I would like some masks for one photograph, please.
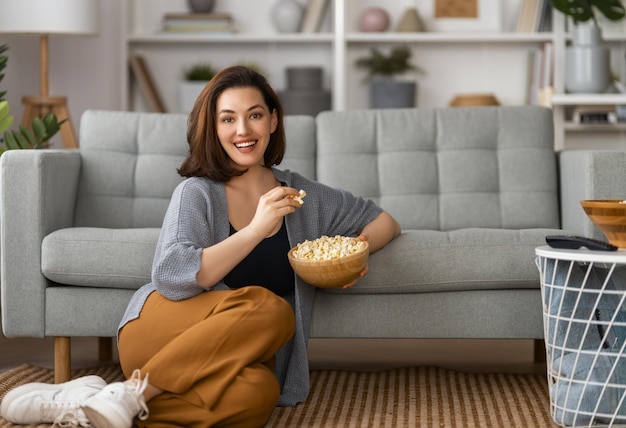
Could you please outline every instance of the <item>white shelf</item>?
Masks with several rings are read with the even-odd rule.
[[[552,33],[541,32],[537,33],[488,32],[451,33],[437,32],[429,32],[407,33],[397,32],[375,33],[369,33],[351,32],[344,35],[347,42],[374,43],[408,42],[423,43],[525,43],[530,42],[535,43],[549,41],[553,38]]]
[[[593,105],[626,105],[626,94],[555,94],[552,98],[553,105],[560,106]]]
[[[565,122],[564,127],[566,131],[573,132],[613,132],[626,131],[626,123],[606,124],[583,124],[572,122]]]
[[[234,44],[241,43],[332,43],[334,36],[330,33],[296,34],[264,34],[240,33],[217,34],[201,33],[190,34],[184,33],[158,33],[154,34],[129,34],[126,39],[128,43],[141,44],[178,44],[197,43],[230,43]]]

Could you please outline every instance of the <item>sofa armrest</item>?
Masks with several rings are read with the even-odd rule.
[[[44,236],[55,230],[72,226],[81,159],[79,152],[74,150],[9,150],[0,157],[0,278],[2,325],[5,336],[26,336],[43,337],[45,333],[45,291],[50,282],[41,274],[41,244]]]
[[[580,204],[580,200],[591,199],[626,199],[626,151],[600,150],[568,150],[560,153],[559,157],[560,169],[561,202],[561,214],[562,228],[573,233],[605,240],[605,236],[591,223]]]

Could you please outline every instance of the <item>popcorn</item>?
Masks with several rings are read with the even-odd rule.
[[[306,240],[295,247],[292,253],[295,258],[303,260],[329,260],[347,256],[362,251],[365,247],[365,242],[355,238],[337,235],[333,237],[324,235],[312,241]]]
[[[293,196],[292,199],[296,201],[301,205],[304,203],[303,199],[306,195],[306,193],[305,191],[301,189],[298,196]]]

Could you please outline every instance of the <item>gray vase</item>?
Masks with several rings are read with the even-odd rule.
[[[311,66],[303,66],[301,67],[289,67],[286,69],[287,77],[287,89],[278,93],[280,99],[284,109],[285,114],[290,115],[304,114],[305,115],[315,116],[322,111],[330,110],[332,101],[331,96],[331,92],[323,89],[322,81],[323,71],[321,67]]]
[[[215,0],[187,0],[188,6],[193,13],[209,13],[213,11]]]
[[[417,82],[407,82],[381,79],[370,82],[370,108],[407,108],[414,107],[417,93]]]
[[[580,23],[574,27],[572,38],[572,43],[566,50],[566,77],[565,84],[567,92],[574,93],[601,93],[606,91],[610,81],[610,52],[608,47],[603,44],[602,40],[601,29],[591,23]]]

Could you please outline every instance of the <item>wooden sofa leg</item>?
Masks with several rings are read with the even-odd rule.
[[[54,346],[54,379],[55,383],[62,383],[70,380],[71,374],[71,341],[70,337],[55,337]]]
[[[534,339],[534,363],[546,363],[547,359],[546,358],[546,352],[545,343],[544,339]]]
[[[108,361],[112,360],[113,356],[113,339],[109,337],[98,337],[98,353],[100,361]]]

